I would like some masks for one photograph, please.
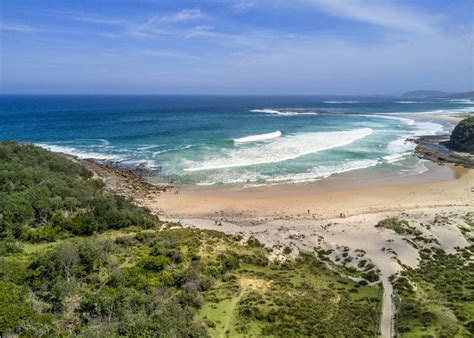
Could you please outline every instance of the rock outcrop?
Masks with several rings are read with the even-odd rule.
[[[452,149],[458,151],[465,152],[474,153],[474,115],[465,119],[458,123],[458,124],[454,129],[451,135],[448,146]]]

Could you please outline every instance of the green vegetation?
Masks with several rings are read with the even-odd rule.
[[[252,335],[295,336],[315,334],[323,336],[374,336],[378,333],[381,295],[380,286],[354,282],[331,270],[328,264],[313,254],[302,254],[295,260],[270,262],[269,249],[264,247],[254,237],[242,244],[242,237],[225,235],[219,232],[184,229],[175,224],[163,224],[145,209],[135,206],[130,200],[104,192],[104,185],[78,163],[34,146],[14,143],[0,143],[0,316],[0,336],[82,336],[89,337],[120,336],[141,337],[145,336],[184,337]]]
[[[87,236],[97,232],[134,226],[149,228],[158,223],[157,219],[149,214],[147,210],[135,206],[128,200],[120,196],[104,193],[102,181],[92,179],[92,174],[82,166],[67,160],[62,156],[31,145],[22,145],[12,142],[10,143],[0,143],[0,237],[3,241],[0,246],[0,253],[14,253],[21,249],[14,242],[18,240],[32,243],[49,242],[74,236]]]
[[[210,326],[209,332],[214,336],[222,336],[226,334],[233,336],[241,335],[250,336],[310,336],[316,334],[322,336],[374,336],[378,335],[381,300],[381,289],[380,285],[368,286],[344,278],[328,269],[325,263],[318,259],[315,255],[302,253],[296,260],[262,265],[251,264],[252,259],[246,258],[250,255],[261,255],[258,250],[245,248],[239,255],[242,265],[239,269],[230,271],[232,275],[217,281],[210,290],[204,292],[205,302],[201,315]]]
[[[457,254],[448,254],[438,248],[424,249],[420,251],[421,258],[420,267],[416,269],[407,269],[395,280],[396,302],[397,309],[396,320],[396,328],[399,335],[405,337],[473,337],[474,330],[474,265],[471,259],[474,252],[474,247],[473,246],[457,251]]]
[[[471,116],[458,123],[458,125],[454,129],[451,135],[449,143],[450,147],[455,150],[474,153],[474,116]]]
[[[317,250],[313,253],[301,253],[294,260],[292,248],[286,247],[282,250],[288,259],[281,261],[271,261],[270,250],[253,237],[244,242],[240,236],[230,236],[219,232],[185,229],[176,224],[164,224],[146,209],[138,207],[125,198],[105,192],[103,183],[93,178],[91,173],[79,164],[64,157],[33,146],[0,142],[0,336],[82,336],[86,337],[125,336],[201,337],[210,336],[334,336],[361,337],[378,335],[382,291],[376,268],[367,258],[359,260],[356,268],[333,264],[328,257],[332,251]],[[394,279],[397,335],[405,337],[456,336],[469,337],[474,334],[474,291],[473,246],[447,254],[406,221],[396,218],[388,218],[379,222],[378,227],[394,231],[421,247],[419,269],[408,268]],[[462,217],[462,233],[469,238],[474,224],[472,212]],[[344,248],[340,256],[345,260],[350,258],[348,248]],[[451,220],[437,217],[435,224],[443,224]]]
[[[421,235],[421,232],[413,227],[408,223],[408,221],[400,219],[396,217],[390,217],[392,218],[387,218],[379,222],[375,227],[389,229],[394,231],[398,234],[403,235]]]

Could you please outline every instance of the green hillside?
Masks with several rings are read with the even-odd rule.
[[[254,239],[248,241],[216,232],[185,229],[175,224],[164,224],[145,209],[136,206],[125,198],[106,193],[102,183],[94,179],[89,171],[62,156],[33,146],[14,143],[0,143],[0,245],[2,253],[0,260],[0,334],[16,336],[83,336],[87,337],[126,336],[198,337],[205,336],[292,336],[313,334],[347,336],[373,336],[377,334],[380,311],[381,289],[378,284],[369,285],[364,281],[358,283],[333,271],[324,258],[313,254],[301,254],[296,260],[272,261],[269,257],[271,249],[265,248]]]

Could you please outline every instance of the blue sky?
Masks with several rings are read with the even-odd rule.
[[[28,0],[0,0],[0,93],[88,93],[187,94],[397,94],[404,91],[422,88],[461,91],[473,90],[474,74],[473,67],[473,0],[199,0],[104,0],[100,1]]]

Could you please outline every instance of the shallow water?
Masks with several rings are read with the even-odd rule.
[[[347,172],[375,174],[380,173],[411,174],[425,170],[423,163],[413,156],[414,144],[405,140],[409,137],[447,132],[453,126],[436,121],[415,118],[409,113],[456,113],[474,110],[474,102],[467,100],[404,100],[387,97],[362,97],[256,96],[250,97],[228,96],[0,96],[0,139],[34,143],[52,150],[74,154],[84,158],[88,157],[118,161],[125,165],[143,164],[160,170],[152,179],[158,182],[177,181],[188,184],[208,185],[233,183],[254,185],[312,181]]]

